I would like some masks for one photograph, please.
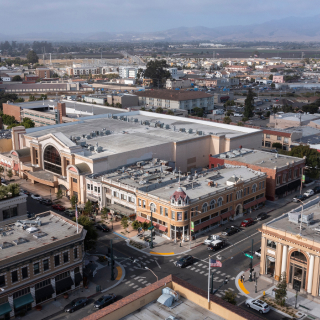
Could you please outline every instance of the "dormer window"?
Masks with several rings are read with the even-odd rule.
[[[179,198],[178,203],[179,206],[180,204],[181,206],[182,202]]]

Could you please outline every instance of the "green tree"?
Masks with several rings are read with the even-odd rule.
[[[20,192],[20,187],[18,183],[12,183],[7,186],[8,193],[9,192],[10,192],[13,198],[14,197],[19,196]]]
[[[84,211],[83,209],[85,215],[89,215],[92,211],[93,208],[92,203],[89,199],[85,204],[84,209]]]
[[[249,118],[253,116],[254,104],[254,96],[251,88],[250,87],[247,94],[247,98],[245,100],[244,112],[244,116],[247,118]]]
[[[70,198],[70,202],[73,209],[74,209],[78,201],[77,197],[74,195]]]
[[[21,125],[23,125],[27,130],[27,128],[31,128],[35,127],[35,122],[29,118],[27,117],[25,117],[21,123]]]
[[[235,104],[234,100],[228,100],[224,105],[225,107],[230,106],[234,106]]]
[[[10,168],[7,172],[7,175],[9,179],[10,181],[13,176],[12,168],[11,170]]]
[[[163,84],[163,80],[165,80],[171,77],[170,72],[166,70],[168,66],[165,60],[154,60],[147,62],[146,68],[143,72],[143,77],[145,78],[149,78],[153,80],[152,86],[155,87],[162,88]]]
[[[58,200],[62,198],[63,194],[61,189],[59,189],[56,194],[56,197]]]
[[[39,59],[35,51],[31,50],[30,50],[27,55],[27,61],[30,63],[35,64],[33,63],[38,63]]]
[[[127,229],[129,225],[128,221],[128,217],[124,216],[121,220],[121,224],[124,229],[126,230]]]
[[[141,223],[137,220],[136,220],[134,221],[133,221],[131,225],[134,230],[138,230],[139,227],[141,227]]]
[[[151,226],[151,222],[149,222],[149,223],[145,221],[145,222],[142,223],[141,226],[144,231],[149,230],[147,229]]]
[[[232,121],[230,117],[228,116],[227,116],[223,118],[223,123],[228,124],[230,124]]]
[[[266,116],[267,117],[269,118],[271,113],[270,111],[267,111]]]
[[[275,88],[275,83],[272,83],[271,86],[271,88]]]
[[[306,157],[306,166],[308,166],[308,170],[307,172],[309,177],[316,178],[319,176],[320,160],[320,157],[319,152],[315,149],[310,148],[310,146],[299,145],[292,148],[289,154],[291,156],[297,157],[301,158]]]
[[[18,81],[22,81],[23,79],[19,76],[21,75],[17,75],[13,77],[12,80],[12,81],[16,81],[14,82]]]
[[[193,115],[194,115],[198,117],[203,117],[204,110],[202,108],[196,107],[194,108],[193,109]]]
[[[319,106],[318,106],[314,104],[308,104],[310,105],[306,105],[302,106],[302,110],[305,112],[308,112],[312,114],[317,113],[318,113],[319,109]]]
[[[282,144],[278,142],[276,142],[272,144],[272,148],[282,149]]]
[[[240,121],[236,124],[239,126],[244,126],[244,123],[241,121]]]
[[[274,106],[272,107],[272,111],[274,115],[278,112],[278,108]]]
[[[163,108],[161,107],[157,107],[159,108],[156,108],[155,112],[158,113],[163,113]]]
[[[231,110],[227,110],[226,115],[226,116],[230,117],[228,116],[233,115],[233,111]]]
[[[236,305],[237,301],[236,303],[236,293],[231,291],[229,288],[228,290],[226,290],[223,297],[221,298],[225,301],[230,303],[234,305]]]
[[[269,77],[269,80],[273,80],[273,76],[272,73]]]
[[[277,285],[275,293],[275,299],[277,304],[281,306],[284,306],[285,304],[285,299],[287,295],[287,289],[286,274],[284,271],[281,276],[281,278]]]
[[[2,176],[2,175],[4,171],[4,167],[2,166],[0,166],[0,181]],[[1,181],[0,183],[1,185]]]
[[[34,95],[30,95],[29,97],[29,101],[35,101],[36,99]]]
[[[169,115],[174,115],[174,112],[173,111],[169,109],[170,110],[167,110],[166,114]]]
[[[98,234],[94,226],[94,224],[87,216],[83,215],[81,215],[78,219],[78,223],[83,226],[83,228],[87,231],[86,236],[84,242],[85,250],[90,250],[94,248],[95,248],[96,243],[98,236]],[[73,218],[74,221],[77,219]]]
[[[59,78],[59,76],[55,71],[52,76],[52,78]]]
[[[278,69],[277,68],[273,68],[269,71],[272,72],[278,72]]]

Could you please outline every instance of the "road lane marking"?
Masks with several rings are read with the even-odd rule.
[[[152,252],[151,250],[150,254],[163,255],[174,255],[174,252],[164,253]]]
[[[244,285],[240,280],[239,278],[238,280],[238,284],[240,288],[245,294],[249,294],[251,292],[247,291],[247,290],[244,286]]]
[[[118,272],[118,274],[115,280],[120,280],[122,276],[122,268],[119,266],[116,267],[116,268]]]

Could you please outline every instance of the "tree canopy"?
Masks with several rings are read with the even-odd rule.
[[[13,77],[12,80],[13,81],[22,81],[23,79],[19,76],[21,75],[17,75]]]
[[[250,87],[247,94],[247,98],[245,100],[244,112],[244,116],[247,118],[249,118],[253,116],[254,104],[254,96],[251,88]]]
[[[39,59],[35,51],[31,50],[30,50],[27,55],[27,61],[30,63],[35,64],[33,63],[38,63]]]
[[[78,223],[83,226],[83,227],[87,232],[84,242],[85,249],[88,250],[94,248],[98,237],[98,234],[94,226],[94,223],[91,221],[90,220],[88,216],[81,215],[78,219]],[[74,221],[77,219],[73,218]]]
[[[152,84],[154,88],[155,87],[161,88],[163,85],[163,79],[167,79],[171,77],[170,72],[165,69],[165,68],[169,67],[168,66],[165,60],[156,60],[154,61],[149,61],[146,66],[146,68],[142,73],[144,78],[149,78],[153,80]]]
[[[11,101],[12,102],[18,99],[18,95],[17,94],[7,93],[3,92],[5,91],[0,91],[0,108],[2,111],[2,105],[3,103],[7,103],[7,101]]]

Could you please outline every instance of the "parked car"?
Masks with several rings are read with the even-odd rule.
[[[261,256],[261,246],[260,249],[259,249],[255,251],[255,255],[259,256],[260,258]]]
[[[245,303],[248,308],[251,308],[256,310],[260,312],[258,313],[262,313],[260,314],[266,313],[270,311],[268,304],[263,301],[256,299],[247,299]]]
[[[40,195],[36,194],[31,194],[31,198],[35,200],[41,200],[42,198]]]
[[[97,224],[96,227],[96,229],[100,230],[104,232],[108,232],[111,230],[104,224]]]
[[[112,294],[108,294],[101,297],[96,301],[94,303],[94,308],[99,309],[103,308],[114,302],[116,299],[116,295]]]
[[[243,117],[243,114],[239,113],[234,113],[234,116],[237,117]]]
[[[308,190],[303,194],[308,198],[315,194],[313,190],[312,189],[310,189]]]
[[[207,249],[213,251],[215,251],[220,249],[226,246],[226,241],[224,240],[215,240],[217,241],[213,241],[208,245]]]
[[[303,194],[301,195],[297,195],[293,198],[293,202],[298,203],[296,202],[302,201],[308,198]]]
[[[65,306],[64,311],[67,312],[72,313],[77,310],[83,307],[88,303],[88,299],[84,297],[75,299],[70,303]]]
[[[315,194],[320,193],[320,186],[315,186],[317,187],[313,188],[313,190]]]
[[[222,233],[221,235],[225,236],[229,236],[239,232],[241,231],[241,229],[237,227],[233,226],[229,227],[231,228],[225,228]]]
[[[75,210],[71,210],[69,209],[64,211],[66,215],[68,215],[70,217],[74,217],[75,215]]]
[[[181,267],[179,268],[187,267],[189,265],[193,264],[194,260],[194,258],[190,255],[188,255],[180,259],[175,263],[176,267]]]
[[[48,206],[53,204],[51,200],[49,199],[42,199],[38,201],[40,202],[40,203]]]
[[[254,220],[252,218],[249,218],[245,219],[243,222],[242,220],[241,227],[247,227],[253,224],[254,224]]]
[[[62,206],[57,204],[53,204],[52,207],[54,209],[60,211],[65,211],[65,207]]]
[[[268,216],[265,212],[261,212],[263,213],[259,213],[256,218],[257,221],[266,219]]]

